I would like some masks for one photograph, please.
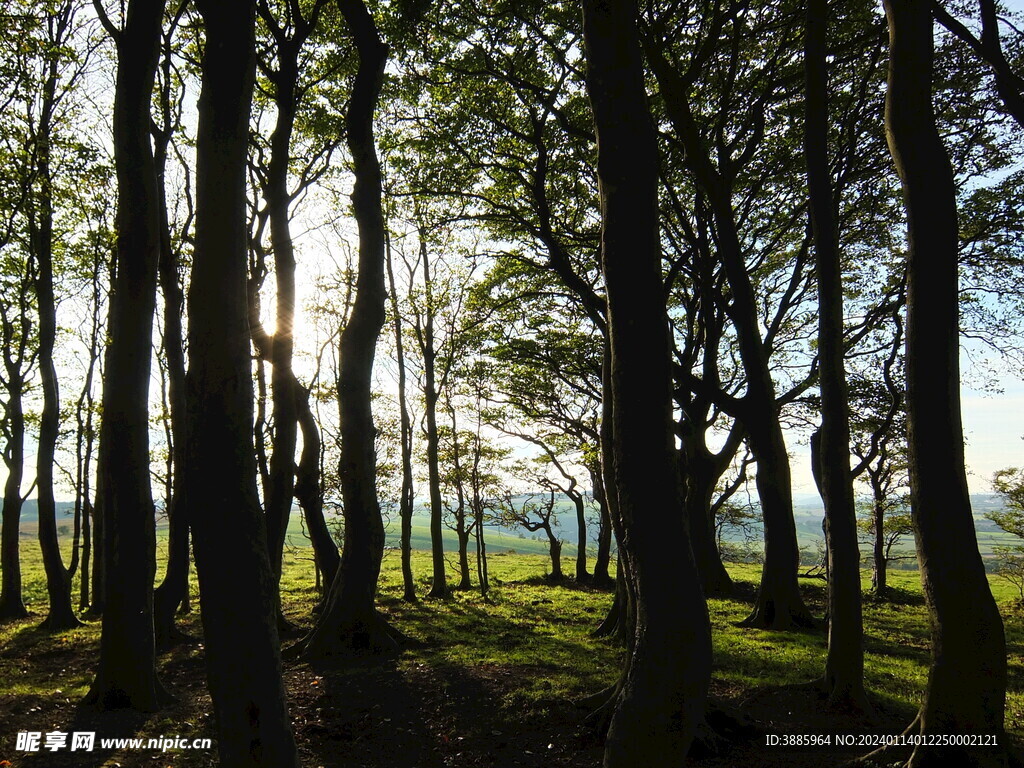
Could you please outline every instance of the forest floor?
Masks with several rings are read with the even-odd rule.
[[[387,662],[326,669],[289,661],[283,668],[296,738],[304,768],[517,768],[597,768],[602,746],[584,720],[593,707],[581,701],[614,682],[623,652],[613,643],[589,637],[611,602],[611,593],[568,582],[555,586],[544,580],[545,560],[539,556],[507,553],[491,556],[491,604],[474,591],[457,592],[450,601],[401,602],[397,552],[387,553],[380,602],[383,613],[412,640],[410,648]],[[893,573],[897,596],[893,602],[866,602],[866,681],[876,719],[828,711],[817,694],[790,687],[821,675],[826,641],[824,630],[773,632],[736,628],[752,602],[759,570],[756,566],[729,566],[738,588],[733,599],[708,601],[716,639],[711,722],[719,737],[720,752],[695,754],[689,764],[702,767],[755,766],[797,768],[838,765],[871,750],[856,744],[866,735],[900,734],[913,717],[925,685],[928,657],[927,621],[916,573]],[[100,623],[54,635],[36,629],[45,601],[39,572],[26,568],[26,593],[36,616],[0,628],[0,768],[167,768],[216,766],[216,748],[149,749],[149,738],[215,739],[201,644],[183,644],[161,657],[160,675],[178,703],[152,715],[104,714],[77,705],[91,683],[97,656]],[[1024,732],[1024,624],[1006,584],[993,578],[993,588],[1004,609],[1011,669],[1005,725],[1018,743]],[[300,629],[308,626],[316,595],[307,551],[291,551],[283,584],[286,616]],[[18,748],[18,732],[69,733],[64,749],[27,752]],[[824,582],[804,578],[804,596],[819,616],[823,610]],[[771,746],[769,740],[802,735],[829,739],[825,746]],[[69,749],[75,732],[97,734],[93,750]],[[197,611],[180,617],[183,630],[199,638],[201,627]],[[142,738],[142,746],[102,744],[102,739]],[[418,574],[428,573],[427,553],[417,553],[413,565]],[[853,737],[854,746],[837,746],[838,737]]]

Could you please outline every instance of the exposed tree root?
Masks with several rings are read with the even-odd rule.
[[[199,639],[184,632],[173,623],[169,628],[157,629],[155,638],[156,650],[157,654],[163,654],[168,652],[180,645],[189,645],[199,643]]]
[[[377,611],[373,610],[368,616],[354,617],[328,627],[322,622],[304,639],[286,651],[284,658],[300,658],[307,661],[323,661],[327,660],[342,661],[349,659],[383,659],[395,656],[409,639],[394,627]]]
[[[800,602],[795,605],[778,606],[775,601],[758,599],[754,609],[745,619],[737,624],[738,627],[777,630],[807,629],[822,627],[822,622],[814,617],[806,607]]]

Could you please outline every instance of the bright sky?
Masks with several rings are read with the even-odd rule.
[[[998,383],[1003,392],[996,394],[977,391],[966,386],[962,388],[962,414],[965,436],[965,451],[969,486],[972,493],[992,493],[991,478],[997,470],[1011,466],[1024,466],[1024,381],[1007,374]],[[792,467],[794,492],[798,494],[808,494],[816,492],[810,469],[809,448],[799,443],[799,436],[787,433],[787,443],[793,459]],[[961,365],[965,372],[970,360],[962,354]]]

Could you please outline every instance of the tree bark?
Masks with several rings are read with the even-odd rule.
[[[162,243],[158,268],[158,283],[163,296],[163,345],[168,377],[168,398],[170,415],[171,471],[170,494],[166,501],[168,524],[168,556],[164,578],[154,592],[154,625],[158,652],[189,638],[175,627],[175,613],[188,596],[188,575],[190,563],[188,504],[185,498],[185,466],[187,462],[186,373],[182,319],[184,315],[184,297],[179,274],[180,255],[173,249],[166,196],[166,167],[167,153],[174,128],[170,93],[173,28],[165,31],[160,64],[162,71],[161,113],[163,126],[156,132],[154,158],[157,171],[157,190],[160,197],[160,233]]]
[[[828,595],[828,647],[823,683],[830,707],[861,711],[870,710],[863,684],[864,659],[859,550],[850,459],[849,406],[845,374],[843,336],[843,299],[839,242],[828,158],[828,116],[826,38],[828,18],[828,0],[807,0],[804,56],[806,83],[805,116],[805,146],[818,287],[818,342],[822,424],[820,430],[820,490],[825,507],[827,553],[829,564]]]
[[[47,44],[53,47],[46,63],[34,143],[36,165],[35,170],[38,188],[31,204],[29,229],[31,256],[35,263],[35,287],[39,325],[38,361],[42,400],[39,422],[36,474],[38,509],[38,533],[47,585],[48,613],[41,626],[50,632],[70,629],[81,625],[72,608],[70,575],[64,565],[59,544],[54,495],[53,467],[59,430],[60,406],[58,380],[54,357],[57,325],[54,289],[53,248],[54,244],[51,151],[54,112],[57,104],[57,87],[62,58],[57,49],[66,43],[76,10],[72,3],[64,1],[55,12]]]
[[[611,347],[610,396],[613,402],[612,449],[621,530],[620,547],[630,555],[629,573],[637,608],[635,635],[616,694],[604,755],[605,768],[682,765],[703,712],[711,668],[710,624],[686,529],[673,443],[671,347],[661,274],[657,202],[658,162],[656,138],[646,102],[635,2],[628,0],[583,0],[584,38],[588,68],[587,88],[594,111],[598,140],[598,168],[602,221],[601,251],[608,301],[608,322]],[[667,535],[679,543],[682,557],[666,560],[661,544]]]
[[[218,747],[222,764],[239,768],[252,766],[297,767],[298,761],[285,701],[274,606],[274,584],[267,552],[265,525],[257,494],[252,426],[253,401],[246,290],[247,253],[246,168],[250,106],[255,72],[255,8],[249,0],[196,0],[206,31],[197,139],[195,251],[188,297],[190,366],[187,387],[189,458],[186,493],[191,508],[196,566],[200,586],[209,686],[218,725]]]
[[[890,64],[886,106],[887,140],[902,182],[908,221],[907,345],[906,349],[908,441],[913,523],[923,589],[931,620],[932,658],[924,701],[911,730],[913,734],[987,734],[1005,744],[1004,715],[1007,672],[1004,627],[989,587],[977,544],[965,473],[959,387],[958,236],[955,184],[949,158],[936,127],[931,97],[933,65],[933,28],[928,0],[885,0],[890,37]],[[914,751],[908,766],[1005,765],[1006,748],[918,746]]]
[[[326,609],[305,643],[304,657],[390,654],[398,648],[387,624],[375,609],[375,599],[384,545],[384,528],[376,488],[375,430],[371,404],[371,379],[376,344],[385,320],[385,233],[382,206],[382,177],[374,138],[373,121],[387,59],[387,46],[382,42],[373,19],[362,0],[339,0],[338,4],[359,53],[359,63],[345,124],[355,179],[352,201],[359,232],[359,257],[355,300],[340,342],[338,388],[341,442],[339,468],[344,506],[345,536],[340,567],[329,595]]]
[[[425,243],[421,241],[421,254],[426,296],[425,317],[421,337],[424,373],[424,408],[426,447],[428,471],[428,488],[431,514],[430,523],[432,561],[432,584],[428,596],[443,599],[449,596],[444,555],[442,511],[442,499],[440,485],[439,452],[439,436],[437,424],[437,407],[439,398],[436,380],[436,354],[433,330],[433,315],[434,311],[429,264],[429,257]]]
[[[592,579],[587,570],[587,528],[583,494],[573,488],[572,492],[568,494],[574,506],[577,525],[577,553],[575,565],[575,578],[578,583],[587,583]]]
[[[744,258],[729,188],[710,160],[690,110],[688,89],[660,50],[652,43],[648,47],[653,70],[664,95],[670,121],[684,147],[692,171],[708,199],[718,232],[718,250],[732,294],[728,312],[735,328],[740,358],[746,376],[747,390],[739,417],[746,427],[750,446],[757,460],[756,483],[764,522],[765,558],[758,594],[753,611],[742,623],[746,626],[779,629],[813,625],[814,621],[801,596],[798,583],[799,550],[793,513],[790,463],[779,417],[774,384],[769,368],[768,353],[758,327],[757,301]]]
[[[401,316],[399,312],[398,301],[392,265],[391,250],[388,246],[386,253],[386,264],[392,315],[398,371],[398,402],[399,406],[402,479],[400,493],[399,512],[401,524],[400,544],[403,581],[403,600],[414,604],[417,600],[414,577],[411,564],[411,534],[414,499],[412,443],[413,431],[407,400],[405,358]]]
[[[297,470],[294,491],[297,500],[303,512],[313,548],[318,570],[327,586],[332,584],[340,564],[340,554],[326,523],[323,511],[323,498],[320,483],[320,459],[321,439],[316,420],[309,404],[309,391],[295,383],[298,400],[297,409],[303,445]]]
[[[152,712],[170,699],[157,679],[153,613],[153,584],[156,566],[155,512],[150,479],[148,395],[158,267],[161,245],[159,208],[161,203],[150,137],[150,110],[164,8],[164,0],[133,0],[128,4],[123,30],[113,32],[118,54],[113,126],[118,195],[116,275],[111,294],[100,441],[108,458],[98,479],[103,495],[106,583],[99,663],[95,680],[84,701],[105,710],[126,708]]]
[[[594,500],[598,506],[600,517],[600,524],[594,568],[592,577],[594,586],[606,588],[614,584],[609,571],[611,554],[612,526],[605,491],[602,471],[599,460],[595,460],[587,465],[590,473]]]
[[[25,420],[23,410],[22,392],[24,387],[19,364],[16,369],[12,363],[7,345],[4,352],[7,371],[6,381],[8,393],[5,430],[8,437],[4,450],[3,458],[8,474],[5,485],[2,512],[2,532],[0,536],[0,567],[2,571],[2,581],[0,585],[0,622],[17,620],[29,616],[23,601],[19,545],[20,541],[20,521],[23,502],[21,487],[24,474],[24,462]]]

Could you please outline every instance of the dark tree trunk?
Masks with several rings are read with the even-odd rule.
[[[728,310],[736,331],[739,353],[746,378],[747,390],[739,417],[746,427],[751,449],[757,460],[756,482],[763,518],[765,541],[765,559],[755,608],[743,623],[747,626],[780,629],[796,626],[812,626],[814,621],[800,594],[798,582],[799,550],[793,513],[790,464],[780,421],[767,352],[759,331],[757,303],[738,233],[729,188],[709,158],[689,107],[689,89],[661,52],[652,45],[649,49],[653,69],[663,93],[671,122],[685,148],[690,167],[708,198],[718,233],[718,249],[733,298]]]
[[[712,510],[712,503],[717,481],[721,474],[715,466],[714,458],[707,450],[702,441],[684,439],[683,443],[686,459],[684,468],[686,481],[685,504],[693,551],[705,594],[709,596],[725,596],[732,592],[732,581],[722,561],[715,537],[715,529]]]
[[[872,589],[874,594],[879,597],[885,596],[888,591],[887,582],[887,564],[884,529],[884,507],[876,501],[873,506],[872,513],[873,541],[873,558]]]
[[[828,118],[826,40],[828,0],[807,0],[805,42],[806,99],[805,104],[805,146],[818,287],[818,342],[822,424],[820,430],[820,490],[825,507],[827,556],[829,563],[828,596],[828,648],[823,683],[830,707],[867,711],[869,707],[863,685],[864,652],[861,601],[860,560],[850,460],[849,411],[843,349],[843,300],[839,243],[828,158]]]
[[[564,576],[561,565],[561,557],[562,543],[553,532],[549,524],[543,527],[548,539],[549,545],[549,552],[552,570],[550,576],[550,580],[554,582],[559,582],[563,580]]]
[[[206,31],[197,140],[195,251],[188,297],[190,365],[187,384],[189,462],[185,473],[200,590],[209,686],[218,725],[218,747],[221,763],[236,768],[255,766],[295,768],[298,762],[285,702],[274,607],[274,584],[267,552],[265,525],[257,494],[252,426],[253,402],[246,288],[247,255],[246,168],[250,105],[255,71],[255,5],[247,0],[197,0]]]
[[[79,583],[79,610],[84,611],[89,608],[92,547],[92,521],[94,516],[91,477],[96,438],[94,431],[94,410],[93,383],[101,356],[101,335],[103,326],[100,307],[101,287],[101,270],[104,254],[100,248],[96,248],[92,276],[92,325],[90,339],[90,356],[83,388],[76,407],[76,419],[78,447],[77,466],[76,503],[81,509],[81,549]]]
[[[612,526],[604,485],[602,470],[599,461],[588,467],[591,477],[594,498],[599,510],[600,524],[594,568],[592,579],[595,586],[605,588],[614,584],[609,571],[611,554]]]
[[[425,317],[421,337],[421,351],[423,356],[424,378],[424,407],[426,447],[428,471],[428,487],[431,513],[430,524],[432,563],[432,585],[428,596],[443,599],[450,596],[446,578],[446,565],[444,557],[441,485],[439,463],[439,436],[437,422],[438,393],[436,379],[436,355],[433,331],[433,300],[430,288],[431,284],[428,253],[425,244],[421,244],[421,254],[426,295]]]
[[[471,573],[468,558],[468,548],[470,537],[473,532],[473,523],[467,524],[467,506],[464,485],[464,475],[461,462],[461,448],[459,440],[458,425],[454,408],[449,404],[449,413],[451,418],[452,432],[452,468],[454,479],[453,483],[456,494],[456,506],[454,510],[450,510],[455,518],[456,525],[455,530],[457,537],[460,581],[456,589],[467,590],[472,587]]]
[[[384,619],[376,612],[375,599],[384,545],[384,529],[376,488],[375,430],[371,405],[371,377],[376,344],[385,320],[385,235],[382,208],[382,178],[374,140],[373,121],[387,58],[387,47],[381,42],[374,20],[361,0],[339,0],[339,6],[359,53],[359,65],[346,118],[347,139],[352,158],[355,183],[352,196],[353,208],[359,231],[359,261],[355,300],[340,341],[338,389],[341,441],[339,468],[344,506],[345,528],[341,564],[329,595],[326,609],[305,644],[304,657],[388,654],[398,649]]]
[[[276,117],[276,124],[270,138],[270,155],[263,192],[269,214],[271,245],[274,258],[276,285],[276,329],[267,351],[271,364],[273,436],[264,503],[267,526],[270,561],[277,589],[278,610],[280,611],[280,582],[284,547],[291,510],[295,477],[295,456],[298,436],[295,383],[292,370],[296,292],[295,281],[296,264],[290,226],[288,181],[291,141],[297,108],[298,57],[306,34],[288,38],[272,18],[267,21],[277,33],[275,50],[277,66],[271,76]]]
[[[575,509],[577,526],[577,553],[575,567],[575,578],[578,583],[590,582],[591,577],[587,570],[587,528],[583,495],[574,489],[569,495]]]
[[[23,383],[20,370],[12,370],[13,366],[8,364],[7,386],[9,399],[6,405],[6,430],[8,437],[3,456],[8,474],[4,491],[2,514],[2,532],[0,536],[0,567],[2,574],[0,585],[0,621],[11,621],[28,617],[28,612],[23,601],[19,546],[20,540],[20,521],[23,502],[21,487],[24,474],[24,457],[25,422],[22,399]],[[5,362],[10,361],[9,348],[5,348]]]
[[[188,511],[184,479],[187,460],[186,373],[182,319],[184,315],[184,297],[179,274],[179,256],[172,245],[166,195],[166,160],[173,127],[170,101],[171,63],[172,59],[171,38],[173,30],[165,32],[160,65],[163,71],[161,102],[163,126],[156,136],[154,157],[157,171],[161,239],[162,243],[158,268],[158,283],[163,296],[163,344],[168,376],[168,397],[170,414],[171,468],[171,493],[166,501],[168,521],[168,556],[164,578],[154,592],[154,626],[158,651],[166,650],[176,643],[191,639],[175,627],[175,613],[188,597],[188,576],[190,559]]]
[[[295,382],[295,389],[298,394],[297,410],[303,445],[297,470],[294,492],[305,518],[313,549],[319,574],[323,576],[323,582],[328,585],[332,584],[340,564],[340,554],[327,526],[323,511],[323,499],[320,484],[320,461],[321,439],[316,420],[309,404],[309,392]]]
[[[598,167],[602,220],[602,263],[608,297],[608,321],[611,346],[610,396],[613,402],[612,448],[622,550],[630,555],[628,574],[636,603],[636,630],[616,694],[604,755],[605,768],[683,764],[702,714],[711,672],[710,624],[687,534],[673,444],[671,346],[661,273],[657,202],[658,162],[656,138],[646,102],[635,3],[628,0],[584,0],[584,36],[588,68],[587,88],[594,111],[598,140]],[[667,535],[679,543],[682,556],[666,560],[661,544]]]
[[[460,581],[456,588],[460,590],[470,589],[472,587],[471,574],[468,558],[468,546],[471,534],[471,529],[466,527],[464,507],[460,509],[457,513],[456,533],[458,542],[458,552]]]
[[[156,566],[155,512],[150,479],[148,397],[158,264],[161,246],[159,207],[161,203],[150,137],[150,109],[164,7],[164,0],[131,0],[122,31],[111,30],[116,43],[118,58],[113,124],[118,195],[116,275],[111,294],[100,441],[108,457],[98,481],[103,496],[106,584],[99,663],[95,680],[84,701],[105,710],[125,708],[152,712],[169,699],[156,677],[152,587]]]
[[[931,620],[932,658],[924,701],[910,732],[914,734],[987,734],[1005,743],[1004,718],[1007,671],[1003,625],[989,587],[977,545],[965,474],[959,388],[958,237],[955,183],[949,159],[935,124],[931,98],[933,63],[933,34],[930,4],[925,0],[885,0],[890,36],[890,66],[886,105],[886,126],[890,148],[902,182],[908,218],[907,385],[908,443],[913,522],[923,588]],[[909,766],[1005,765],[1006,749],[921,746],[914,750]]]
[[[411,563],[411,534],[414,499],[412,443],[413,433],[407,400],[405,359],[401,316],[399,312],[398,302],[392,266],[391,251],[389,246],[386,253],[386,264],[392,313],[398,371],[398,398],[400,418],[400,431],[402,476],[399,512],[401,524],[401,533],[400,542],[404,592],[402,598],[407,602],[417,602],[414,578]]]
[[[46,579],[49,612],[42,624],[43,630],[58,631],[81,626],[72,608],[70,575],[64,565],[60,549],[56,519],[53,472],[59,428],[60,408],[58,381],[54,358],[57,324],[54,290],[53,247],[54,242],[51,156],[52,126],[57,100],[57,90],[61,57],[54,52],[47,63],[43,81],[35,143],[35,171],[38,188],[32,201],[29,225],[31,256],[35,264],[35,290],[39,320],[38,333],[39,345],[37,354],[42,398],[39,426],[36,471],[38,510],[38,533]],[[49,44],[56,48],[65,44],[76,9],[72,3],[65,2],[55,11]]]
[[[484,511],[481,504],[475,505],[474,526],[478,582],[482,598],[485,602],[489,602],[489,579],[484,524]]]

